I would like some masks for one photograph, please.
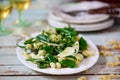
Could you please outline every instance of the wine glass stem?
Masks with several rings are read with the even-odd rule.
[[[22,23],[23,21],[23,15],[22,17],[23,11],[19,11],[19,23]]]
[[[0,19],[0,31],[4,32],[6,28],[4,26],[4,20]]]

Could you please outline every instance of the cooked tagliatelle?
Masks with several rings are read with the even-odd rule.
[[[19,47],[24,49],[23,55],[25,56],[27,61],[30,61],[35,64],[40,68],[63,68],[67,67],[72,68],[77,67],[83,59],[87,58],[93,55],[92,49],[89,46],[86,41],[83,37],[78,36],[78,34],[74,29],[70,27],[65,27],[67,28],[56,28],[52,29],[48,28],[47,29],[42,31],[35,37],[30,38],[24,41],[24,45],[18,45]]]

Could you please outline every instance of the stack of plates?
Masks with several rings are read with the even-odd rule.
[[[65,27],[69,25],[67,24],[69,24],[78,31],[95,31],[105,29],[112,26],[114,22],[114,21],[111,17],[110,19],[110,15],[106,14],[91,14],[84,12],[83,13],[82,10],[86,10],[99,8],[109,6],[108,4],[96,1],[91,2],[87,1],[83,1],[85,2],[75,3],[67,4],[63,5],[59,8],[54,8],[50,13],[48,19],[49,24],[53,27]],[[78,13],[74,16],[72,16],[66,13],[66,12],[75,11],[75,10],[77,11],[78,10],[82,12],[79,13]],[[91,5],[93,6],[90,6]]]

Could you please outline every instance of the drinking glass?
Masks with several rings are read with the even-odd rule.
[[[4,24],[4,20],[9,16],[12,10],[12,5],[9,0],[0,0],[0,36],[9,34],[13,31],[11,30],[6,28]]]
[[[16,21],[15,26],[18,27],[27,27],[31,25],[31,23],[26,21],[25,19],[24,21],[23,14],[24,10],[28,9],[30,5],[31,1],[32,0],[11,0],[11,2],[12,2],[14,7],[18,10],[19,15],[19,19]]]

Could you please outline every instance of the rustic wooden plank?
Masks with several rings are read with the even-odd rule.
[[[13,77],[7,76],[9,77],[0,77],[0,80],[78,80],[74,78],[76,77],[72,76],[63,76],[65,77],[61,76],[56,76],[58,77],[54,76],[11,76]]]
[[[21,64],[21,63],[17,57],[18,56],[14,55],[10,56],[12,55],[8,56],[4,55],[6,56],[0,56],[0,65],[15,65],[13,64],[17,65],[15,64]],[[98,64],[102,64],[103,65],[108,61],[114,60],[113,59],[113,57],[103,57],[99,58],[99,59],[97,63]]]
[[[96,45],[105,45],[109,40],[113,40],[113,39],[115,40],[119,40],[120,42],[120,38],[118,36],[120,35],[120,31],[119,26],[115,26],[115,28],[111,28],[105,31],[95,32],[89,32],[89,34],[87,33],[79,33],[85,35],[86,36],[92,40]],[[6,36],[0,37],[0,41],[1,39],[0,43],[0,47],[3,46],[1,47],[8,46],[16,46],[16,44],[18,41],[16,40],[23,39],[19,37],[23,34],[28,35],[29,35],[35,32],[37,32],[43,29],[45,29],[45,26],[43,26],[37,27],[39,26],[35,27],[26,28],[22,30],[21,34],[19,34],[21,33],[17,34],[18,31],[20,29],[14,31],[17,31],[17,32],[14,32],[14,34],[10,36]],[[12,36],[16,34],[17,35],[18,35],[20,36]],[[107,38],[105,37],[103,36],[107,36]]]
[[[0,55],[16,55],[16,47],[18,46],[0,46]],[[107,50],[113,52],[115,54],[119,54],[120,52],[120,50],[118,49],[110,49],[112,50]],[[97,45],[98,49],[100,50],[104,50],[102,47],[102,45]]]
[[[16,48],[14,47],[3,47],[1,48],[0,49],[0,56],[9,56],[16,55]]]
[[[12,76],[8,76],[6,77],[2,76],[1,78],[0,76],[0,80],[9,80],[7,79],[12,80],[22,80],[20,79],[25,80],[29,80],[27,79],[32,80],[76,80],[81,76],[56,76],[58,77],[54,76],[26,76],[28,77],[24,76],[14,76],[10,77]],[[89,78],[93,77],[94,78],[94,76],[86,76]],[[94,80],[95,80],[96,79],[94,79]]]
[[[120,41],[120,37],[118,37],[120,34],[120,32],[116,32],[118,33],[110,33],[102,34],[104,33],[99,34],[101,33],[97,34],[95,33],[96,34],[90,33],[92,34],[87,34],[83,33],[83,35],[84,35],[94,42],[96,45],[103,45],[107,44],[108,41],[112,40],[116,40]],[[106,37],[107,37],[107,38],[106,39]]]
[[[0,65],[6,65],[11,64],[9,65],[16,64],[21,64],[21,63],[18,59],[16,55],[12,56],[8,56],[4,55],[6,56],[0,56]]]
[[[3,36],[1,37],[0,38],[0,46],[16,46],[16,44],[18,37],[8,36]]]
[[[30,75],[28,76],[32,75],[30,76],[34,75],[34,76],[38,75],[43,76],[48,74],[43,74],[39,72],[36,72],[30,69],[23,65],[16,65],[12,66],[14,65],[8,66],[1,65],[0,68],[0,75],[7,75],[5,76],[10,75]],[[115,73],[120,74],[120,67],[108,67],[104,65],[96,65],[94,66],[88,70],[88,71],[76,74],[74,75],[81,75],[79,74],[83,75],[84,74],[89,75],[93,75],[97,74],[95,75],[100,74],[106,74]]]
[[[70,76],[72,75],[69,75],[65,76],[0,76],[0,80],[78,80],[79,77],[84,76],[82,75],[78,75]],[[84,75],[88,80],[99,80],[99,76],[101,75]],[[118,79],[117,80],[120,80],[120,78]],[[113,79],[115,80],[117,79]]]
[[[58,77],[54,76],[5,76],[7,77],[3,76],[1,78],[0,76],[0,80],[78,80],[76,79],[80,76],[75,77],[73,76],[56,76]]]
[[[10,64],[15,65],[13,64],[17,65],[15,64],[21,64],[21,63],[17,57],[15,48],[0,48],[0,65],[10,65],[8,64],[12,65]],[[101,65],[99,64],[104,65],[106,64],[106,62],[111,61],[113,61],[113,56],[109,56],[105,57],[104,56],[100,56],[100,57],[97,63],[97,64]],[[120,52],[118,51],[114,51],[114,55],[120,55]]]

